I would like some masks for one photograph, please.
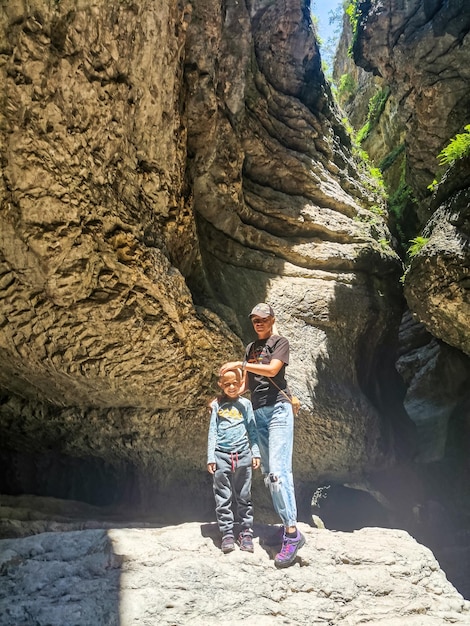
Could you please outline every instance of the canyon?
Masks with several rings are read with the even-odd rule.
[[[369,526],[404,529],[431,548],[456,588],[467,597],[470,545],[468,534],[470,510],[468,437],[470,433],[469,252],[469,156],[439,170],[437,154],[469,122],[470,10],[463,1],[391,0],[357,3],[355,31],[345,27],[334,72],[353,76],[359,88],[345,109],[356,130],[365,123],[371,95],[383,92],[383,107],[363,144],[376,168],[382,163],[385,189],[351,136],[321,65],[321,52],[305,1],[134,1],[14,0],[3,3],[0,18],[0,67],[5,88],[0,109],[1,156],[0,201],[0,492],[10,497],[35,496],[74,500],[172,524],[209,519],[214,505],[205,465],[209,400],[216,394],[218,365],[243,356],[243,346],[253,338],[248,315],[255,302],[266,301],[273,305],[279,330],[291,340],[289,383],[303,404],[296,421],[294,471],[301,521],[311,523],[312,496],[320,487],[329,487],[319,512],[330,530],[349,531]],[[264,486],[255,480],[254,499],[269,523]],[[398,214],[390,209],[390,197],[401,188],[409,195]],[[404,248],[419,235],[427,242],[411,259]]]

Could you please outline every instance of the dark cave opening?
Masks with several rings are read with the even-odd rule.
[[[323,490],[323,497],[318,498],[318,504],[311,507],[311,512],[319,517],[327,529],[349,532],[368,526],[390,527],[388,511],[372,495],[365,491],[340,485],[330,485],[327,490]]]
[[[0,493],[7,495],[21,495],[26,494],[70,500],[81,501],[91,505],[105,507],[115,505],[132,496],[133,468],[122,465],[118,467],[107,463],[101,459],[92,457],[75,458],[52,451],[34,452],[30,453],[0,449]]]

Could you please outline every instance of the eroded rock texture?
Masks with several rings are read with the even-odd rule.
[[[432,215],[423,232],[428,242],[412,260],[405,286],[405,294],[410,307],[434,335],[470,356],[470,335],[469,331],[470,313],[470,158],[455,163],[433,198],[430,204]]]
[[[358,35],[354,48],[354,59],[367,70],[379,74],[391,86],[400,105],[400,117],[407,130],[407,147],[408,165],[413,174],[413,187],[422,197],[427,195],[427,187],[433,180],[437,167],[436,156],[447,142],[468,123],[470,70],[468,63],[470,40],[470,9],[464,0],[452,0],[448,2],[428,2],[421,0],[386,0],[362,5],[363,14],[359,21]]]
[[[426,226],[424,235],[430,238],[429,244],[412,263],[405,282],[405,294],[411,309],[434,335],[468,354],[470,256],[468,216],[468,160],[448,175],[454,182],[443,183],[443,188],[430,203],[428,187],[433,180],[441,177],[436,156],[467,123],[470,107],[470,73],[468,61],[470,54],[470,6],[462,1],[428,3],[416,0],[406,3],[391,1],[363,5],[364,12],[359,21],[358,37],[354,47],[355,59],[364,68],[380,75],[392,89],[394,101],[400,104],[395,124],[405,130],[407,180],[419,202],[415,204],[420,226]]]
[[[406,411],[418,427],[416,461],[429,463],[441,460],[445,456],[449,443],[449,426],[454,416],[466,414],[465,400],[468,396],[468,358],[458,350],[438,340],[426,331],[423,325],[413,320],[411,313],[406,311],[400,329],[400,347],[397,368],[406,384],[407,389],[404,402]]]
[[[280,330],[292,340],[291,384],[304,403],[297,425],[296,459],[298,480],[314,481],[321,476],[356,477],[394,460],[396,433],[406,426],[392,355],[401,308],[397,279],[402,270],[380,212],[383,203],[368,175],[351,156],[350,145],[322,73],[318,49],[310,27],[307,6],[297,1],[244,3],[201,0],[192,4],[181,2],[19,2],[6,3],[1,18],[2,79],[5,88],[1,111],[2,152],[1,213],[2,306],[0,379],[3,391],[0,415],[3,444],[5,488],[46,493],[65,491],[82,476],[73,459],[85,459],[99,483],[102,462],[126,472],[127,488],[151,506],[147,487],[172,493],[177,508],[203,477],[208,400],[215,391],[214,376],[221,361],[242,355],[242,345],[251,337],[247,314],[255,302],[266,299],[275,306]],[[130,466],[138,469],[129,480]]]

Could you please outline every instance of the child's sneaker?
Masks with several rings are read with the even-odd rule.
[[[279,553],[274,557],[275,567],[282,568],[290,566],[294,561],[298,551],[305,543],[305,538],[299,530],[297,530],[297,535],[293,539],[284,534],[283,544]]]
[[[238,543],[242,551],[254,552],[254,548],[252,531],[248,529],[244,529],[246,530],[241,531],[238,538]]]
[[[235,545],[234,536],[232,535],[224,535],[222,539],[221,545],[221,549],[223,553],[228,553],[234,550],[235,549]]]

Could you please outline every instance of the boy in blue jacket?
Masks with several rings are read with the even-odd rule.
[[[241,550],[253,552],[253,510],[251,498],[252,469],[258,469],[260,465],[260,454],[255,420],[251,402],[239,394],[243,379],[242,371],[238,369],[230,369],[220,376],[218,384],[223,393],[212,402],[208,438],[207,469],[214,477],[213,488],[216,505],[216,517],[222,537],[221,549],[225,554],[235,549],[234,526],[234,515],[231,501],[235,500],[238,519],[241,529],[237,540]]]

